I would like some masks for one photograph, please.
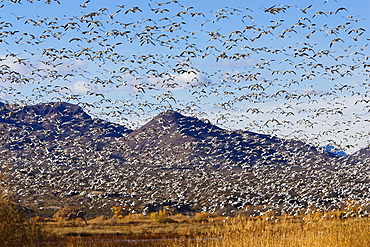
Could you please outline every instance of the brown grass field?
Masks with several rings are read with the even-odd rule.
[[[59,246],[78,247],[99,246],[103,247],[118,246],[168,246],[172,247],[179,246],[221,247],[246,246],[273,246],[277,247],[306,246],[313,247],[334,246],[338,247],[347,246],[370,246],[370,218],[357,218],[339,219],[318,217],[304,218],[300,217],[282,216],[266,219],[266,217],[253,218],[239,217],[209,217],[200,219],[190,218],[181,215],[171,216],[174,222],[162,223],[154,222],[149,216],[137,215],[130,215],[122,218],[105,218],[100,216],[95,219],[89,220],[87,226],[83,221],[65,222],[61,221],[44,223],[43,229],[48,237],[44,242],[44,246]]]

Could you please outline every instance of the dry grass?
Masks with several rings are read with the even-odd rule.
[[[230,218],[225,221],[220,218],[213,219],[209,222],[184,221],[176,223],[159,224],[148,220],[148,216],[140,221],[130,221],[126,219],[116,219],[117,225],[111,226],[108,219],[95,219],[89,222],[89,226],[76,226],[50,228],[60,235],[69,235],[73,233],[82,236],[64,238],[59,244],[53,243],[53,246],[63,246],[76,247],[99,246],[103,247],[118,246],[164,246],[175,247],[188,246],[211,247],[228,247],[259,246],[278,247],[303,246],[316,247],[335,246],[339,247],[350,246],[370,246],[370,218],[334,219],[307,219],[282,217],[278,220],[266,220],[262,217],[254,220],[241,217]],[[99,225],[93,224],[94,220],[100,221]]]
[[[199,223],[181,222],[165,223],[167,224],[153,222],[150,218],[139,222],[137,221],[128,222],[124,219],[113,220],[111,219],[96,219],[89,221],[87,226],[82,223],[69,222],[61,227],[57,223],[48,223],[45,228],[52,234],[58,236],[82,236],[113,235],[130,238],[135,238],[138,236],[145,236],[152,235],[157,237],[155,238],[161,238],[167,236],[188,236],[196,234],[199,231],[207,231],[212,226]],[[115,222],[114,226],[112,222]]]
[[[370,221],[366,219],[330,220],[326,220],[322,219],[305,221],[300,219],[294,219],[277,221],[265,221],[261,220],[257,221],[246,220],[241,218],[235,218],[221,225],[216,226],[211,229],[203,239],[199,239],[190,242],[186,240],[181,241],[171,246],[202,246],[211,247],[215,246],[219,247],[223,246],[227,247],[252,246],[274,246],[278,247],[305,246],[315,247],[332,246],[342,247],[347,246],[370,246]]]

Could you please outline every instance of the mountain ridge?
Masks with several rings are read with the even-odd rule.
[[[207,166],[215,168],[226,167],[248,167],[259,165],[273,164],[277,166],[294,164],[309,160],[313,163],[326,163],[339,157],[321,151],[317,148],[297,140],[288,140],[248,131],[231,131],[223,129],[206,121],[193,117],[185,116],[175,111],[169,110],[161,113],[136,130],[131,130],[117,124],[99,119],[93,119],[79,106],[64,102],[52,102],[30,106],[12,106],[2,103],[0,112],[2,128],[1,140],[3,144],[2,149],[16,149],[24,151],[23,158],[27,157],[27,152],[37,152],[37,142],[40,147],[47,146],[49,152],[67,147],[72,151],[67,156],[71,157],[75,153],[75,159],[80,162],[84,159],[94,162],[87,155],[96,152],[107,152],[104,160],[108,160],[112,157],[120,162],[133,161],[137,163],[158,164],[162,163],[167,166]],[[366,155],[368,150],[364,148],[362,156]],[[13,136],[13,139],[9,140],[6,135]],[[354,158],[361,158],[361,155],[355,155]]]

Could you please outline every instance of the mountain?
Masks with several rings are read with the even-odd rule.
[[[19,106],[4,104],[0,104],[0,139],[2,144],[1,151],[5,154],[3,159],[10,163],[49,164],[72,164],[76,165],[87,164],[92,166],[99,164],[131,165],[136,164],[151,166],[160,166],[164,168],[188,168],[203,167],[229,169],[249,168],[260,165],[270,165],[276,169],[291,165],[300,167],[314,165],[330,166],[329,163],[338,158],[312,146],[306,144],[298,140],[288,140],[247,131],[229,131],[213,125],[208,121],[186,116],[174,111],[163,112],[141,127],[133,131],[122,126],[99,119],[93,119],[79,106],[63,102],[56,102],[29,106]]]
[[[328,145],[323,147],[326,153],[335,157],[336,156],[340,156],[345,157],[348,155],[345,152],[331,145]]]
[[[213,125],[209,121],[205,121],[192,117],[184,116],[177,112],[171,111],[166,111],[155,117],[145,125],[123,137],[119,142],[127,144],[129,153],[121,153],[120,156],[128,156],[139,163],[145,163],[148,165],[159,164],[167,168],[192,167],[233,168],[249,168],[255,165],[265,165],[269,164],[277,167],[292,164],[296,164],[300,162],[310,160],[317,163],[330,158],[328,155],[311,146],[299,141],[293,140],[285,140],[252,132],[240,131],[229,131]]]
[[[366,161],[370,161],[370,147],[367,147],[363,148],[359,150],[350,156],[353,159],[365,161],[366,159]]]
[[[273,205],[277,209],[292,212],[302,206],[315,205],[322,209],[335,205],[344,198],[354,198],[368,200],[369,169],[370,148],[365,148],[352,155],[344,156],[334,155],[298,140],[289,140],[247,131],[230,131],[211,124],[209,121],[183,115],[174,111],[164,111],[136,130],[130,130],[122,126],[99,119],[93,119],[79,106],[62,102],[23,106],[0,103],[0,169],[12,181],[16,199],[25,206],[37,209],[67,205],[83,205],[88,208],[104,208],[108,212],[113,205],[127,205],[132,210],[139,210],[149,207],[155,210],[164,205],[169,205],[175,209],[186,208],[197,211],[204,210],[210,212],[229,213],[236,212],[250,205]]]
[[[28,106],[12,106],[4,104],[0,105],[0,123],[13,125],[15,127],[25,128],[31,131],[45,130],[54,131],[58,134],[53,137],[63,137],[75,133],[80,135],[89,134],[89,131],[100,128],[105,131],[100,131],[100,137],[118,137],[130,131],[122,126],[99,119],[92,119],[89,115],[85,113],[81,107],[69,103],[61,102],[54,102],[56,103],[51,103]]]
[[[23,163],[36,164],[55,163],[74,163],[77,161],[86,162],[91,159],[90,155],[93,156],[95,151],[100,150],[109,143],[111,139],[120,137],[132,131],[125,127],[99,119],[93,119],[87,114],[79,106],[63,102],[53,102],[55,103],[40,104],[28,106],[22,106],[2,104],[0,110],[0,141],[2,145],[0,150],[5,154],[4,157],[8,163],[14,164]]]
[[[166,111],[157,116],[140,128],[127,135],[127,143],[132,151],[131,156],[148,162],[164,162],[168,165],[172,166],[197,165],[207,162],[213,165],[217,158],[215,151],[217,147],[214,145],[221,139],[226,137],[226,132],[220,128],[192,117],[186,117],[174,111]]]

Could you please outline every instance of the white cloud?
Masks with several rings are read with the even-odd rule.
[[[2,70],[7,70],[15,72],[20,74],[21,75],[25,75],[31,72],[32,70],[30,67],[31,63],[30,65],[29,61],[22,58],[14,57],[10,56],[6,57],[5,55],[0,55],[0,66],[2,66]]]
[[[214,67],[234,68],[243,68],[252,66],[252,65],[256,62],[251,59],[229,60],[231,59],[224,59],[220,60],[216,61],[218,62],[213,62],[212,65]]]
[[[91,89],[86,81],[77,81],[73,83],[70,87],[71,91],[76,94],[87,94],[85,93],[91,90]]]
[[[187,72],[189,73],[177,74],[171,74],[165,78],[160,81],[156,80],[158,78],[149,78],[149,82],[154,82],[157,87],[165,89],[173,89],[175,90],[182,89],[186,88],[190,86],[197,86],[202,84],[206,84],[210,82],[205,76],[199,73],[194,73],[191,71]]]

